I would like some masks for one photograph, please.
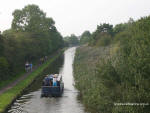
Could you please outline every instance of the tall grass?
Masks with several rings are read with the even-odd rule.
[[[110,111],[107,109],[101,109],[102,106],[100,104],[102,103],[103,97],[100,96],[100,93],[104,94],[103,93],[104,87],[102,83],[100,82],[102,82],[97,74],[97,66],[99,62],[98,62],[100,58],[104,58],[108,56],[109,52],[109,47],[94,48],[86,46],[81,47],[77,48],[74,64],[74,74],[76,86],[77,88],[80,92],[80,96],[83,102],[87,109],[93,112],[97,113],[97,111]],[[107,103],[109,103],[108,101]]]

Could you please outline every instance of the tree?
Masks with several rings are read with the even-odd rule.
[[[70,35],[72,36],[68,36],[64,38],[64,40],[67,46],[75,46],[79,44],[79,41],[77,36],[73,34]]]
[[[124,31],[126,28],[127,30],[128,24],[124,23],[125,24],[120,23],[122,24],[118,24],[114,27],[113,32],[114,30],[114,34],[117,34]]]
[[[5,80],[9,75],[9,65],[7,60],[5,59],[7,58],[1,57],[0,58],[0,81]]]
[[[106,41],[101,43],[103,43],[110,42],[105,45],[110,44],[111,40],[111,38],[112,38],[114,34],[113,29],[113,25],[108,24],[104,23],[105,24],[101,24],[97,26],[97,28],[95,32],[93,32],[91,37],[92,37],[90,40],[89,45],[101,45],[100,43],[100,39],[101,41]],[[100,44],[95,44],[98,42]],[[101,40],[102,37],[104,39]],[[104,38],[108,38],[106,40]],[[106,37],[107,35],[108,37],[109,38]]]
[[[3,45],[4,41],[3,43],[3,37],[4,36],[0,35],[0,57],[3,56],[4,48],[4,43]]]
[[[54,25],[55,23],[53,19],[51,18],[46,18],[46,14],[41,10],[40,9],[37,5],[29,5],[25,7],[21,10],[18,10],[18,9],[14,11],[12,15],[13,15],[14,18],[12,22],[12,29],[16,31],[20,31],[33,32],[39,32],[48,31],[52,29],[54,29]]]
[[[13,77],[18,73],[24,71],[24,63],[27,61],[34,63],[38,61],[41,57],[48,56],[62,47],[64,43],[61,35],[57,30],[55,26],[55,23],[53,19],[49,17],[46,17],[46,14],[36,5],[29,5],[22,8],[24,9],[19,10],[15,10],[13,13],[14,18],[13,18],[11,30],[10,28],[2,33],[3,36],[0,35],[0,58],[2,57],[1,61],[0,62],[0,68],[2,71],[0,69],[0,75],[3,72],[6,77],[7,74],[7,79],[8,78]],[[1,80],[6,78],[1,76],[0,76],[0,81]],[[4,65],[8,63],[8,66]],[[11,72],[8,75],[7,72]]]
[[[91,33],[88,31],[84,31],[81,36],[80,40],[80,44],[83,44],[88,43],[91,37]]]
[[[97,26],[97,32],[102,33],[107,33],[112,36],[113,36],[113,25],[108,24],[104,23],[105,24],[101,24]]]

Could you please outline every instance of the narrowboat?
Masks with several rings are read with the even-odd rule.
[[[45,77],[42,84],[41,97],[53,97],[51,96],[56,97],[61,96],[63,92],[64,88],[64,84],[62,79],[62,75],[60,74],[53,74],[49,75],[45,75],[47,76]]]

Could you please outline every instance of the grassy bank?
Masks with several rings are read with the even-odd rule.
[[[24,80],[20,82],[14,87],[10,89],[4,93],[0,95],[0,113],[5,111],[7,108],[13,101],[15,99],[20,95],[21,95],[21,94],[25,88],[29,86],[34,80],[38,75],[39,77],[39,73],[40,75],[43,71],[45,69],[54,61],[61,55],[63,54],[64,50],[64,49],[60,51],[56,54],[50,59],[45,63],[40,66],[39,68],[34,71]]]
[[[92,47],[84,46],[77,48],[74,64],[74,76],[77,89],[81,92],[79,96],[83,103],[86,107],[89,112],[94,113],[148,113],[150,109],[149,100],[149,83],[149,79],[144,79],[143,76],[146,72],[147,75],[148,71],[142,70],[144,68],[140,67],[135,67],[138,66],[137,61],[128,59],[126,60],[122,60],[128,58],[129,57],[126,57],[117,55],[118,48],[120,48],[120,46],[114,45],[113,46],[105,47]],[[127,104],[129,105],[117,105],[114,103],[118,103]],[[143,73],[138,73],[137,71],[141,71]],[[144,63],[145,67],[148,63]],[[140,75],[142,77],[139,79]],[[124,57],[121,59],[120,57]]]
[[[101,98],[99,94],[102,92],[100,86],[101,88],[101,85],[99,81],[99,77],[96,74],[96,68],[98,64],[99,59],[102,58],[109,56],[109,48],[111,47],[104,47],[96,48],[85,46],[83,46],[78,48],[77,49],[74,64],[74,74],[76,86],[77,88],[80,92],[80,97],[83,103],[86,107],[87,109],[93,113],[98,113],[99,110],[100,112],[100,104]]]
[[[97,28],[92,34],[91,38],[88,43],[88,45],[93,47],[84,46],[77,49],[74,66],[74,72],[76,83],[76,87],[80,90],[81,94],[81,98],[83,102],[87,107],[89,109],[94,113],[149,113],[150,111],[150,68],[150,16],[147,16],[135,21],[131,19],[126,23],[117,24],[114,28],[112,25],[104,23],[97,26]],[[106,46],[107,51],[103,50],[99,51],[97,50],[105,47],[102,46]],[[111,48],[107,48],[107,47],[111,45]],[[105,57],[104,54],[108,54]]]

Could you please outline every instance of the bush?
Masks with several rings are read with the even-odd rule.
[[[77,87],[80,91],[82,96],[83,102],[92,112],[101,113],[149,113],[150,109],[149,105],[145,106],[139,105],[141,106],[115,106],[114,103],[150,103],[150,92],[149,88],[150,84],[150,45],[150,16],[141,19],[131,24],[126,30],[119,33],[115,35],[113,42],[116,45],[118,45],[117,52],[113,52],[113,54],[108,55],[108,53],[112,53],[111,50],[114,50],[114,45],[112,45],[112,49],[109,49],[108,52],[102,50],[101,53],[99,52],[98,56],[94,55],[99,51],[95,51],[96,48],[92,49],[91,48],[87,50],[88,47],[83,48],[87,51],[84,52],[82,48],[79,48],[75,58],[74,70]],[[96,45],[107,45],[107,43],[100,43],[106,41],[99,41],[104,39],[100,37]],[[103,54],[106,54],[107,56],[102,57]],[[98,61],[100,61],[97,66],[96,63]],[[97,60],[96,57],[100,59]],[[95,66],[97,67],[95,71]]]
[[[7,60],[5,59],[7,58],[1,57],[0,58],[0,81],[6,79],[9,75],[9,65]]]
[[[96,46],[106,46],[110,45],[111,41],[112,41],[112,37],[111,36],[106,34],[107,35],[101,36],[101,37],[98,41],[97,39]]]
[[[146,18],[142,19],[133,24],[128,30],[128,31],[120,33],[116,35],[117,39],[116,40],[120,42],[120,46],[119,50],[115,56],[111,56],[111,60],[110,58],[111,63],[108,61],[99,66],[98,67],[98,77],[99,75],[103,82],[103,84],[109,91],[114,90],[114,94],[112,92],[105,95],[106,96],[110,97],[112,99],[115,97],[114,100],[111,100],[111,102],[115,102],[128,103],[126,102],[135,103],[150,103],[150,93],[149,88],[150,84],[149,82],[150,78],[149,74],[150,74],[150,45],[149,47],[150,41],[150,26],[150,20],[149,22],[150,16]],[[142,113],[150,111],[150,107],[148,106],[118,106],[120,107],[115,106],[111,109],[114,113],[118,112],[139,113],[143,112]],[[116,85],[108,85],[113,82]],[[111,70],[115,70],[112,73]],[[119,94],[116,91],[118,90]],[[115,95],[116,95],[118,96],[116,98]],[[107,67],[109,67],[111,67],[109,69]],[[117,89],[119,86],[119,90]],[[104,66],[107,65],[106,67]]]

